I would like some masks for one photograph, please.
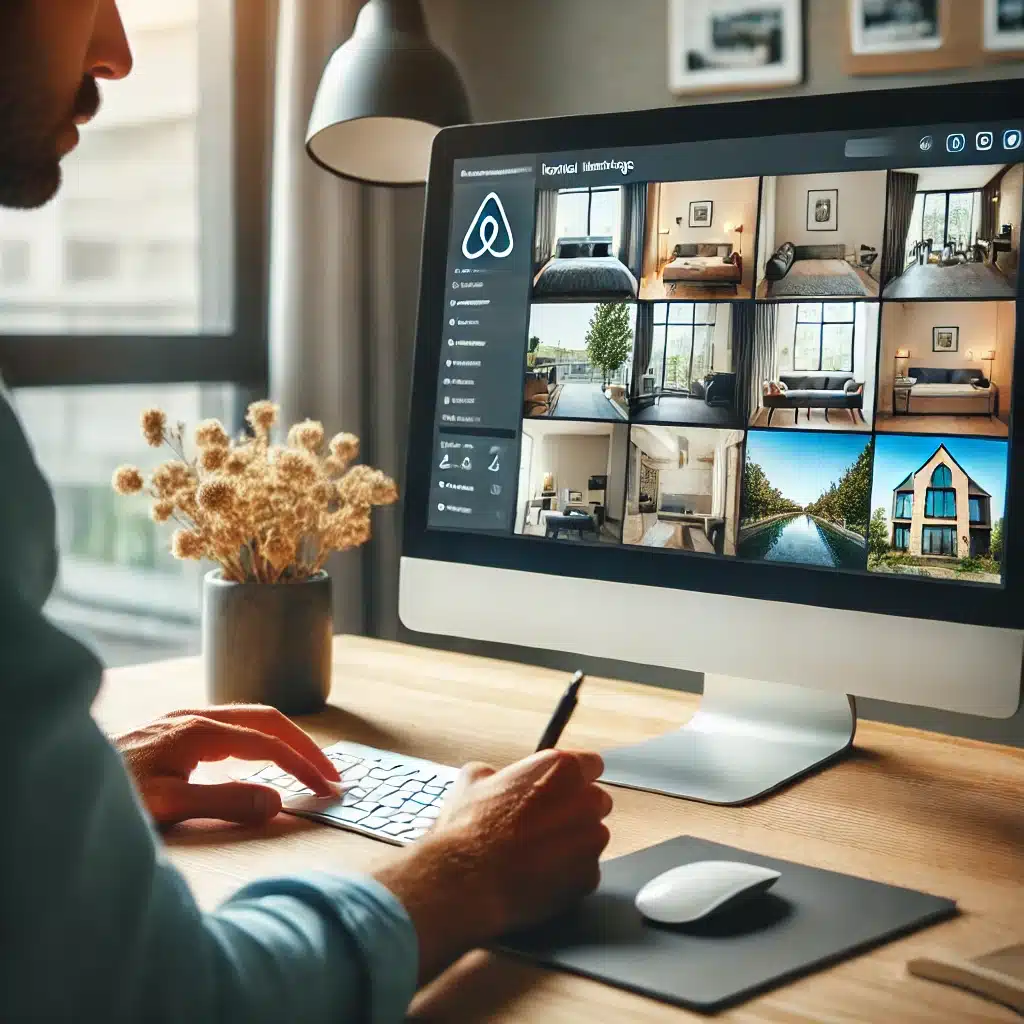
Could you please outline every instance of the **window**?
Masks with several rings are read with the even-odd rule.
[[[621,229],[622,192],[618,187],[590,188],[559,190],[556,219],[556,238],[592,236],[612,237],[612,251],[617,251]]]
[[[943,489],[929,488],[926,493],[925,515],[930,518],[956,518],[956,491],[951,489]]]
[[[893,546],[895,550],[902,551],[909,550],[910,528],[904,525],[899,525],[894,528],[893,541]]]
[[[28,283],[30,278],[31,258],[31,247],[29,242],[19,239],[0,239],[0,288],[24,285]]]
[[[696,381],[702,380],[714,367],[714,341],[716,318],[716,305],[708,303],[659,303],[655,305],[654,320],[653,363],[656,386],[663,392],[688,394]]]
[[[988,522],[987,507],[987,500],[981,497],[969,497],[969,504],[970,524],[984,524]]]
[[[853,357],[856,307],[854,303],[800,303],[798,307],[794,343],[794,370],[800,372],[841,372],[852,373],[854,368]]]
[[[949,243],[957,250],[965,251],[977,241],[980,232],[983,197],[980,190],[919,192],[916,197],[907,241],[908,249],[908,261],[913,258],[914,250],[918,243],[931,239],[931,252],[938,253]]]
[[[933,472],[931,479],[931,483],[933,487],[952,487],[952,475],[951,470],[946,464],[940,464]]]
[[[894,517],[898,519],[911,519],[913,508],[913,492],[899,492],[896,497]]]
[[[121,0],[120,7],[136,59],[127,81],[102,84],[104,103],[95,121],[83,130],[79,148],[64,161],[64,184],[58,196],[41,211],[0,211],[0,239],[18,239],[17,246],[0,242],[0,364],[11,387],[191,381],[262,384],[266,375],[266,156],[270,141],[270,0]]]
[[[947,527],[927,526],[923,528],[922,543],[922,553],[926,555],[940,555],[956,557],[957,553],[957,532],[955,527]]]

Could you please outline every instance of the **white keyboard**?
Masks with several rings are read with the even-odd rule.
[[[398,845],[406,845],[417,840],[431,828],[439,815],[441,804],[459,773],[457,768],[343,741],[323,749],[338,771],[344,784],[357,783],[355,787],[339,797],[317,797],[306,785],[273,764],[252,776],[247,780],[270,785],[282,791],[285,812]]]

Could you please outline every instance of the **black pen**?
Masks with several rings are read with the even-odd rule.
[[[576,707],[578,694],[585,677],[581,671],[576,671],[569,686],[563,695],[548,724],[537,747],[538,751],[550,749],[555,746],[569,721]]]

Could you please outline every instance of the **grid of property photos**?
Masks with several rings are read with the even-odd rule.
[[[657,183],[542,191],[537,200],[531,313],[524,361],[523,438],[515,530],[519,535],[600,545],[626,545],[820,567],[1000,584],[1024,168],[1019,164]]]

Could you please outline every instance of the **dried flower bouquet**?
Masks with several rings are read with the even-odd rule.
[[[279,408],[268,400],[250,404],[246,417],[254,435],[233,441],[217,419],[200,422],[194,433],[196,456],[190,460],[185,453],[184,424],[169,427],[164,411],[148,409],[141,416],[142,433],[151,447],[168,446],[178,458],[157,466],[148,482],[135,466],[120,466],[113,475],[113,489],[122,496],[145,492],[153,499],[152,518],[156,523],[175,522],[181,527],[173,534],[172,553],[178,559],[208,559],[218,563],[225,578],[238,583],[297,583],[320,573],[329,554],[358,547],[371,539],[371,508],[394,503],[398,496],[396,485],[386,474],[365,465],[352,466],[359,453],[359,439],[343,432],[325,443],[325,431],[321,423],[308,420],[291,427],[285,445],[271,443]]]

